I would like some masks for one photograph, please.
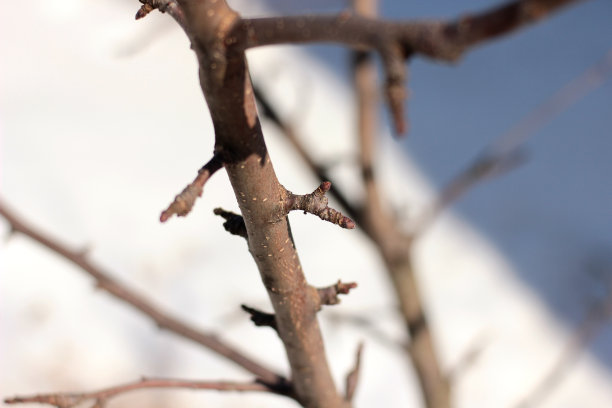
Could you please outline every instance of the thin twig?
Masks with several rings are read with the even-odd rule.
[[[213,174],[224,166],[223,162],[219,155],[214,155],[213,158],[200,169],[197,176],[194,181],[184,188],[182,192],[175,196],[175,198],[166,210],[163,211],[160,217],[160,221],[163,222],[167,221],[172,215],[176,215],[180,217],[185,216],[190,212],[194,205],[197,198],[202,195],[204,185]]]
[[[32,396],[21,396],[4,399],[5,404],[37,403],[50,405],[60,408],[72,408],[87,401],[94,401],[96,406],[104,406],[107,401],[114,397],[133,391],[145,389],[160,389],[175,388],[205,390],[232,391],[249,392],[249,391],[268,392],[276,394],[289,396],[287,389],[275,389],[258,382],[245,383],[222,381],[202,381],[171,379],[149,378],[142,378],[141,380],[111,387],[97,391],[84,393],[63,393],[43,394]]]
[[[79,267],[85,272],[96,280],[96,286],[135,308],[153,320],[158,327],[188,339],[209,349],[237,364],[269,384],[286,381],[283,377],[253,360],[219,339],[217,335],[201,331],[162,311],[148,300],[131,289],[111,277],[109,273],[89,261],[83,253],[69,249],[58,241],[40,232],[29,226],[11,211],[0,200],[0,215],[8,221],[13,231],[24,234]]]

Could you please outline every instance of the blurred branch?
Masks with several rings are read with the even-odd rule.
[[[160,310],[159,308],[143,297],[111,277],[108,273],[89,261],[84,253],[70,249],[51,237],[45,235],[34,228],[29,226],[10,210],[0,200],[0,214],[10,225],[12,231],[22,233],[75,265],[95,279],[97,287],[104,290],[118,299],[130,305],[153,320],[158,327],[188,339],[213,351],[249,371],[267,384],[286,383],[286,379],[248,357],[232,347],[218,339],[217,335],[200,331]]]
[[[415,54],[420,54],[434,59],[452,62],[457,60],[470,48],[476,45],[496,38],[535,22],[565,6],[581,0],[517,0],[480,13],[471,14],[452,21],[410,21],[392,22],[376,18],[371,14],[366,16],[359,12],[355,13],[345,12],[338,15],[325,15],[259,18],[255,19],[243,19],[240,31],[246,36],[246,48],[275,44],[325,42],[338,43],[361,50],[376,50],[380,55],[386,76],[384,89],[397,134],[403,134],[407,127],[404,119],[405,79],[404,60]]]
[[[513,126],[510,130],[503,134],[490,144],[475,160],[459,173],[444,187],[436,200],[425,213],[416,223],[411,236],[416,237],[423,233],[435,220],[444,209],[448,207],[477,184],[490,178],[506,173],[525,161],[525,153],[523,146],[539,129],[587,95],[601,86],[612,74],[612,48],[597,62],[565,85]]]
[[[519,403],[514,406],[517,408],[532,408],[537,406],[542,403],[547,396],[570,374],[570,369],[580,357],[582,352],[586,347],[596,336],[602,327],[612,319],[612,284],[610,284],[606,298],[602,301],[597,303],[590,309],[585,318],[580,325],[575,331],[573,335],[557,360],[542,379]]]
[[[3,401],[7,404],[38,403],[50,405],[60,408],[73,408],[85,402],[91,401],[95,404],[91,406],[96,408],[105,406],[108,400],[119,395],[138,390],[147,389],[159,389],[176,388],[202,390],[233,391],[247,392],[248,391],[269,392],[281,395],[289,396],[286,389],[275,389],[258,382],[244,383],[221,381],[200,381],[169,379],[144,378],[139,381],[129,383],[115,386],[93,392],[83,393],[65,393],[43,394],[32,396],[28,396],[8,398]]]

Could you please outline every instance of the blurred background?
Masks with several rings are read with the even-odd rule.
[[[255,328],[238,306],[242,303],[270,311],[258,273],[243,241],[226,233],[211,210],[216,207],[238,210],[226,175],[220,171],[206,185],[204,194],[188,217],[159,224],[158,215],[212,155],[214,134],[198,84],[196,62],[185,35],[170,17],[155,12],[137,23],[133,18],[139,3],[114,0],[38,0],[27,2],[5,2],[0,18],[0,197],[25,219],[75,249],[89,248],[92,260],[169,311],[212,332],[282,372],[288,370],[281,343],[270,329]],[[609,302],[612,282],[612,81],[607,81],[532,134],[524,147],[528,160],[512,172],[476,187],[437,220],[415,246],[416,266],[443,367],[452,371],[471,350],[479,357],[457,372],[453,385],[456,407],[515,407],[553,369],[560,375],[537,407],[612,407],[612,327],[600,304]],[[565,10],[537,25],[475,49],[454,67],[417,59],[410,65],[409,138],[398,141],[392,138],[383,106],[378,170],[392,203],[407,225],[430,205],[440,188],[495,139],[610,52],[612,45],[612,2],[595,0]],[[205,379],[249,380],[252,376],[206,350],[158,329],[147,319],[98,290],[82,272],[24,236],[9,236],[9,228],[2,220],[0,252],[0,396],[97,389],[147,376]],[[331,366],[339,385],[352,365],[357,343],[365,341],[362,375],[355,406],[421,406],[414,374],[403,353],[404,333],[392,293],[376,251],[358,231],[345,231],[304,214],[291,214],[293,231],[308,280],[317,287],[340,280],[359,282],[359,288],[320,314]],[[249,51],[252,75],[321,160],[338,162],[333,171],[350,194],[360,195],[351,158],[355,151],[355,117],[347,51],[335,46],[279,47]],[[111,406],[149,406],[288,407],[295,403],[274,396],[184,391],[143,391],[112,400]],[[318,185],[274,126],[263,123],[267,141],[280,181],[293,192],[310,192]],[[453,17],[492,6],[496,1],[381,2],[380,13],[389,18]],[[347,5],[338,1],[234,1],[229,3],[248,16],[308,12],[336,12]],[[593,330],[587,340],[567,351],[588,322]]]

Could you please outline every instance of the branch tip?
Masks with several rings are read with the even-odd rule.
[[[242,304],[241,306],[242,310],[243,310],[251,315],[251,320],[256,326],[260,327],[265,326],[273,328],[275,330],[277,330],[277,326],[276,321],[274,314],[267,313],[250,307],[246,305]]]
[[[210,177],[224,165],[223,162],[218,155],[216,155],[198,171],[198,174],[194,181],[185,187],[180,193],[176,195],[172,203],[160,214],[160,222],[165,222],[174,215],[181,217],[186,216],[192,209],[198,197],[201,197],[203,191],[203,187]]]

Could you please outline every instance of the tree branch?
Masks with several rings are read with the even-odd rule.
[[[94,407],[103,407],[109,399],[133,391],[145,389],[160,389],[175,388],[205,390],[232,391],[248,392],[252,391],[263,392],[268,392],[280,395],[290,396],[289,389],[277,388],[270,387],[262,383],[257,382],[245,383],[222,381],[201,381],[170,379],[143,378],[141,380],[111,387],[97,391],[85,393],[65,393],[43,394],[32,396],[25,396],[8,398],[3,401],[7,404],[12,404],[35,403],[51,405],[60,408],[73,408],[87,401],[94,401]]]
[[[87,260],[83,253],[71,250],[62,244],[29,226],[9,210],[4,203],[0,202],[0,214],[10,225],[12,230],[26,235],[77,266],[97,281],[95,286],[104,290],[116,298],[130,305],[153,320],[158,327],[188,339],[209,349],[224,357],[247,370],[268,384],[285,383],[285,379],[271,370],[256,362],[222,341],[215,334],[203,332],[192,327],[178,319],[163,312],[148,300],[117,281],[99,267]]]
[[[223,162],[219,155],[215,154],[212,159],[201,168],[198,172],[198,174],[194,181],[184,188],[182,192],[175,196],[175,198],[168,208],[162,212],[160,219],[161,223],[167,221],[172,215],[176,215],[180,217],[185,216],[190,212],[194,205],[196,199],[202,195],[204,185],[213,174],[221,168],[223,167]]]
[[[317,319],[317,300],[306,281],[291,235],[284,205],[288,192],[278,181],[262,134],[244,52],[247,41],[240,16],[228,6],[226,0],[178,0],[188,23],[186,29],[199,63],[200,84],[210,112],[215,130],[215,152],[221,154],[246,226],[249,249],[257,265],[273,307],[279,335],[284,345],[291,368],[291,376],[298,401],[307,408],[323,407],[343,408],[348,405],[336,389],[327,361],[322,337]]]

